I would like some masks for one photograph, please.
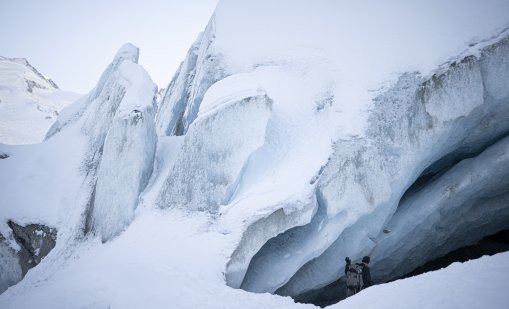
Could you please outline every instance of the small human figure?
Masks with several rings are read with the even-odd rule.
[[[368,256],[364,256],[361,263],[356,263],[352,265],[349,257],[346,257],[345,261],[346,263],[345,269],[346,281],[346,293],[347,297],[351,296],[368,287],[374,284],[372,281],[369,267],[370,257]]]
[[[370,269],[369,267],[370,257],[368,256],[364,256],[362,260],[363,267],[362,274],[363,284],[362,289],[364,289],[368,287],[373,285],[373,283],[371,279]]]

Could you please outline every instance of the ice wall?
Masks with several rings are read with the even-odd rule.
[[[271,113],[272,101],[263,91],[254,85],[246,91],[240,91],[224,96],[204,98],[199,118],[190,126],[181,149],[163,187],[158,203],[159,207],[184,207],[191,210],[202,210],[217,214],[219,206],[228,203],[240,180],[244,166],[248,163],[251,154],[263,145],[264,141],[267,122]],[[226,90],[230,91],[230,84],[238,80],[235,75],[214,85],[216,91],[222,93]]]
[[[101,236],[103,241],[108,240],[122,231],[134,219],[134,211],[138,202],[138,197],[146,185],[151,174],[157,140],[154,126],[156,86],[145,71],[139,66],[131,62],[125,62],[118,68],[122,81],[130,85],[125,91],[105,138],[102,155],[97,174],[97,183],[95,189],[91,228]]]
[[[507,210],[502,206],[507,200],[507,170],[504,166],[507,159],[507,149],[495,143],[509,133],[509,98],[506,86],[509,77],[508,54],[509,46],[507,37],[484,49],[478,57],[467,57],[451,63],[442,71],[423,81],[416,75],[404,75],[392,89],[378,96],[371,118],[368,138],[371,145],[354,158],[355,172],[337,174],[337,169],[351,161],[341,151],[337,151],[322,175],[318,188],[322,192],[324,204],[330,205],[329,215],[345,207],[354,207],[358,218],[349,225],[338,226],[339,236],[322,255],[310,261],[295,274],[288,283],[277,291],[284,295],[297,295],[329,284],[342,276],[341,257],[350,256],[356,259],[371,253],[374,274],[383,280],[392,279],[433,258],[462,246],[474,243],[485,236],[507,227]],[[391,229],[399,225],[406,225],[388,234],[380,233],[383,228]],[[371,152],[371,160],[364,161],[365,154]],[[493,150],[484,150],[491,145],[495,145]]]
[[[219,9],[204,35],[194,44],[167,92],[157,119],[157,130],[160,135],[185,135],[185,141],[167,176],[157,203],[161,207],[177,207],[208,212],[218,217],[220,226],[232,234],[235,244],[224,274],[228,285],[256,292],[268,292],[296,296],[325,286],[341,278],[344,255],[355,259],[382,249],[383,231],[407,199],[462,160],[478,155],[509,133],[507,123],[507,39],[503,31],[485,41],[470,44],[469,49],[441,66],[436,65],[437,55],[421,63],[425,75],[411,70],[376,90],[366,89],[378,74],[395,74],[376,59],[356,57],[372,65],[372,71],[358,71],[341,56],[330,61],[320,53],[295,47],[283,57],[277,41],[274,50],[254,50],[257,43],[271,42],[253,28],[248,36],[228,31],[234,19],[225,21],[229,13],[225,5]],[[239,76],[248,76],[257,81],[264,94],[243,93],[245,85]],[[410,66],[404,62],[405,52],[400,50],[387,56],[398,58],[394,71],[403,72]],[[406,261],[404,254],[385,263],[388,269]],[[337,65],[351,74],[345,76],[329,70],[330,66]],[[452,244],[433,252],[435,256],[457,246]],[[381,271],[380,278],[393,278],[395,273]],[[373,257],[373,265],[384,258],[384,253]],[[228,45],[239,38],[246,46]],[[409,237],[408,248],[417,245]],[[359,69],[369,66],[356,61]],[[482,183],[490,193],[490,183]],[[205,62],[208,57],[219,62]],[[442,235],[452,235],[452,229]],[[475,231],[475,223],[468,226]],[[271,109],[264,107],[270,101]]]
[[[215,38],[215,17],[213,16],[205,30],[197,39],[190,49],[185,59],[169,85],[162,101],[160,109],[157,116],[156,127],[159,135],[184,135],[187,131],[191,123],[196,119],[204,94],[211,85],[229,75],[221,54],[212,51],[210,47],[213,43]]]
[[[3,293],[8,287],[13,285],[20,281],[23,276],[21,267],[18,261],[18,256],[15,250],[11,247],[2,234],[0,234],[0,293]]]

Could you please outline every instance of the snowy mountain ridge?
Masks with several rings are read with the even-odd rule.
[[[0,142],[8,144],[23,144],[41,142],[48,129],[56,119],[60,111],[66,106],[77,99],[80,95],[69,92],[60,90],[54,81],[44,76],[39,72],[24,58],[6,58],[0,56]]]
[[[157,88],[137,61],[138,49],[129,43],[122,47],[90,93],[64,110],[42,144],[25,146],[1,146],[0,187],[5,206],[0,208],[0,244],[2,277],[0,303],[8,308],[31,307],[40,302],[49,307],[159,307],[171,304],[181,308],[210,307],[314,307],[293,303],[292,299],[322,305],[331,304],[344,298],[344,257],[371,256],[372,275],[377,283],[392,281],[457,250],[499,234],[495,252],[503,251],[509,228],[509,164],[509,46],[507,4],[497,2],[462,5],[431,3],[407,5],[397,1],[369,6],[330,1],[317,5],[297,3],[288,15],[288,6],[268,1],[241,4],[228,0],[221,2],[204,33],[199,36],[157,105]],[[493,288],[491,307],[503,307],[502,275],[494,270],[507,268],[507,252],[436,273],[474,276],[472,271],[496,260],[500,268],[488,266],[487,285],[458,285],[458,294],[470,292],[472,287],[480,287],[480,299]],[[423,279],[408,279],[368,289],[344,302],[346,306],[365,302],[388,307],[395,302],[380,298],[380,290],[413,285]],[[475,308],[475,303],[462,302],[461,295],[451,295],[448,301]],[[54,246],[42,260],[37,248]],[[437,298],[416,299],[425,304],[444,297],[437,291]],[[429,274],[429,287],[443,275]],[[483,15],[482,22],[472,24],[473,13]],[[434,14],[434,23],[430,25],[425,13]],[[28,263],[37,256],[38,265]]]
[[[28,92],[32,92],[33,88],[46,89],[60,89],[55,82],[49,78],[43,75],[39,72],[24,58],[8,58],[0,56],[0,61],[16,63],[28,68],[31,72],[31,73],[35,74],[36,78],[26,79],[25,80]]]

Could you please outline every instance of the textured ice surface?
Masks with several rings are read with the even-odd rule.
[[[161,110],[174,106],[172,119],[179,118],[182,124],[178,130],[168,116],[158,117],[159,134],[185,134],[185,141],[170,171],[158,201],[159,207],[178,207],[209,212],[218,217],[222,226],[237,242],[226,268],[227,285],[257,292],[275,292],[293,296],[327,285],[343,275],[337,256],[358,258],[376,249],[379,235],[397,209],[402,197],[411,195],[419,183],[442,173],[463,159],[477,155],[509,132],[507,125],[507,96],[503,84],[508,80],[504,38],[507,34],[502,28],[508,17],[477,3],[461,11],[449,2],[432,26],[424,16],[434,14],[428,5],[404,5],[395,1],[380,8],[377,3],[362,11],[356,4],[345,9],[340,2],[313,6],[314,15],[304,10],[305,4],[296,5],[283,24],[279,12],[284,9],[278,4],[263,1],[252,6],[224,0],[219,6],[204,35],[197,40],[170,87],[177,89],[174,99],[169,91]],[[240,96],[249,97],[256,88],[264,92],[273,103],[263,131],[245,130],[257,114],[231,99]],[[481,26],[470,24],[470,10],[489,17]],[[234,139],[236,134],[246,134],[243,141]],[[359,9],[367,15],[353,17]],[[248,143],[256,135],[256,147]],[[376,23],[377,27],[366,26],[367,22]],[[356,29],[355,36],[345,29]],[[215,66],[218,74],[210,74]],[[248,122],[245,113],[253,117]],[[263,14],[264,22],[257,20]],[[499,9],[507,7],[498,3]]]
[[[221,106],[194,121],[187,134],[182,147],[164,185],[162,193],[158,203],[162,207],[184,206],[189,209],[198,210],[206,210],[212,213],[216,213],[219,206],[228,203],[236,189],[244,168],[248,163],[251,154],[263,145],[267,122],[271,112],[272,100],[265,94],[261,92],[251,93],[240,92],[228,97],[222,98],[220,102],[212,103]],[[223,84],[228,85],[226,79]]]
[[[105,138],[101,161],[98,168],[94,199],[92,218],[92,229],[99,233],[104,241],[108,240],[122,231],[134,219],[134,211],[138,203],[138,198],[148,182],[152,169],[155,150],[157,141],[154,127],[155,105],[154,97],[157,88],[148,75],[141,67],[132,62],[124,62],[118,69],[123,81],[132,86],[126,89]]]
[[[204,94],[210,86],[228,75],[221,53],[212,52],[210,48],[214,41],[215,37],[215,17],[213,16],[205,30],[197,39],[189,51],[184,61],[175,75],[161,103],[160,110],[157,117],[157,131],[159,135],[182,135],[186,133],[192,122],[196,119]]]
[[[372,252],[372,266],[381,265],[375,273],[378,278],[390,279],[423,263],[429,258],[433,258],[460,247],[460,238],[468,245],[507,226],[507,216],[498,207],[507,201],[505,177],[487,177],[485,181],[478,180],[466,189],[455,201],[449,200],[448,188],[455,188],[466,181],[471,182],[470,177],[460,173],[452,174],[453,170],[443,173],[463,159],[475,156],[508,134],[509,98],[500,99],[498,82],[504,84],[509,78],[507,63],[508,40],[504,38],[498,43],[483,50],[480,59],[469,57],[450,65],[448,69],[423,81],[417,76],[407,75],[400,78],[393,88],[375,99],[375,108],[370,119],[371,123],[366,140],[370,144],[353,157],[345,156],[344,151],[337,151],[324,171],[318,185],[326,205],[333,205],[330,215],[348,207],[354,207],[348,212],[357,218],[352,224],[344,225],[338,237],[322,255],[306,264],[278,292],[285,295],[295,295],[330,283],[342,276],[342,266],[337,257],[350,256],[356,259]],[[508,153],[506,149],[476,159],[479,165],[471,164],[464,173],[476,176],[475,168],[488,169],[505,175],[504,164],[495,167],[494,162],[503,162]],[[423,226],[421,232],[429,231],[428,242],[412,235],[405,228],[387,235],[380,232],[384,227],[392,230],[391,219],[394,213],[396,219],[404,209],[408,214],[403,220],[407,227]],[[419,194],[422,207],[404,207],[415,198],[412,194]],[[501,79],[492,79],[490,89],[484,86],[483,81],[494,73]],[[404,200],[399,201],[407,189],[418,179],[421,174],[420,187],[413,187],[408,191]],[[435,209],[430,214],[435,220],[420,214],[420,208]],[[433,189],[434,183],[440,181],[450,184]],[[467,219],[458,221],[454,215],[461,213]],[[401,265],[407,265],[397,274],[392,270]],[[392,250],[386,250],[385,245],[396,241]],[[348,194],[352,187],[358,187],[358,194]],[[352,164],[356,168],[345,174],[345,168]],[[448,205],[453,211],[439,210],[442,205]],[[482,227],[490,220],[494,221],[490,229]],[[507,68],[505,76],[500,74],[500,66]],[[337,148],[347,145],[343,142],[335,144]],[[461,106],[457,105],[458,97],[463,100]],[[478,206],[483,214],[475,214]],[[485,202],[491,208],[481,208]],[[469,165],[466,159],[460,166]],[[466,116],[463,108],[470,111]],[[409,255],[413,260],[408,263]],[[434,181],[425,182],[426,178]],[[451,223],[456,222],[461,228]]]
[[[373,275],[382,280],[404,275],[428,261],[439,257],[458,248],[476,243],[485,236],[494,234],[507,228],[509,213],[509,167],[509,137],[506,137],[473,158],[463,160],[425,187],[401,202],[396,213],[386,225],[392,230],[391,235],[380,239],[373,253],[377,260],[373,264]]]
[[[41,294],[49,307],[59,300],[58,304],[95,307],[147,305],[146,299],[190,307],[238,306],[237,299],[248,307],[279,307],[283,298],[231,289],[226,284],[252,291],[296,295],[311,292],[341,278],[345,255],[357,259],[372,252],[373,274],[382,279],[399,275],[391,270],[406,262],[406,256],[431,251],[423,259],[459,246],[453,227],[463,234],[481,235],[506,226],[505,209],[497,219],[491,216],[506,200],[505,138],[508,134],[508,87],[507,32],[501,32],[508,21],[509,4],[498,1],[464,3],[458,0],[409,3],[402,1],[350,5],[340,1],[289,5],[272,1],[241,2],[222,1],[204,34],[199,37],[166,93],[157,120],[158,142],[152,175],[141,197],[138,218],[117,237],[103,244],[91,237],[81,243],[86,211],[103,199],[92,195],[97,179],[111,179],[109,165],[116,174],[124,166],[113,160],[122,136],[134,133],[134,143],[151,136],[114,120],[122,113],[124,121],[133,109],[117,112],[132,85],[122,80],[123,63],[132,63],[137,51],[129,46],[122,50],[88,97],[65,112],[43,145],[63,145],[76,136],[80,152],[62,150],[74,167],[81,167],[79,177],[57,171],[57,175],[74,176],[53,182],[34,165],[66,161],[47,150],[44,157],[32,156],[28,150],[0,146],[0,151],[9,155],[0,166],[10,174],[2,182],[25,180],[30,187],[49,181],[49,193],[62,183],[67,192],[43,203],[56,201],[65,215],[62,220],[53,209],[40,216],[62,226],[71,249],[63,250],[63,242],[17,286],[0,299],[10,301],[11,306],[33,304]],[[107,238],[125,227],[135,203],[127,193],[124,207],[104,230]],[[476,222],[458,226],[449,215],[441,224],[433,216],[450,213],[446,197],[456,211],[466,205]],[[127,183],[97,182],[97,190],[108,201],[114,189],[124,193],[143,181],[132,178]],[[407,217],[425,235],[435,234],[441,246],[407,237]],[[139,172],[149,156],[130,157]],[[503,181],[494,184],[483,170],[497,171]],[[412,216],[426,212],[426,202],[433,202],[434,212],[429,217]],[[19,166],[27,162],[24,178],[16,176]],[[475,205],[482,205],[495,211],[478,213]],[[6,184],[5,189],[15,191],[16,185]],[[22,202],[17,216],[28,207]],[[380,233],[386,228],[395,230],[387,235]],[[396,253],[401,243],[405,255]],[[61,205],[74,205],[72,212]],[[480,228],[489,219],[491,227]],[[15,197],[16,203],[29,197]]]
[[[156,87],[143,69],[134,62],[138,57],[138,48],[126,43],[119,51],[113,61],[105,71],[96,87],[87,95],[67,108],[53,126],[44,142],[36,145],[16,146],[0,145],[0,152],[9,156],[0,160],[0,187],[2,199],[0,210],[0,232],[10,247],[16,249],[16,243],[12,231],[6,223],[11,220],[21,225],[40,224],[57,229],[59,234],[56,246],[42,262],[48,261],[48,267],[56,267],[55,259],[68,255],[73,243],[87,231],[86,220],[91,228],[91,204],[98,204],[97,211],[105,211],[100,207],[105,205],[114,208],[95,222],[102,225],[100,231],[105,240],[122,230],[131,221],[138,196],[148,181],[152,169],[156,140],[153,120],[155,112],[154,99]],[[126,209],[112,219],[110,215],[120,203]],[[99,167],[103,157],[108,162]]]
[[[0,293],[3,293],[9,286],[13,285],[21,280],[23,275],[21,267],[18,262],[18,257],[15,250],[9,246],[9,244],[1,234],[0,235]]]

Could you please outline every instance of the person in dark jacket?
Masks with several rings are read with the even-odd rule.
[[[369,256],[364,256],[361,263],[356,263],[354,267],[357,266],[362,269],[362,285],[360,286],[353,285],[349,286],[348,272],[351,271],[351,261],[347,256],[345,260],[346,262],[345,269],[345,275],[347,275],[347,297],[353,295],[357,293],[361,290],[373,285],[371,278],[370,270],[369,266],[370,258]],[[356,283],[355,279],[351,283]]]
[[[370,261],[370,257],[368,256],[364,256],[362,260],[363,267],[362,276],[363,281],[363,285],[362,289],[364,289],[368,287],[373,285],[373,283],[371,279],[370,269],[368,265]]]

